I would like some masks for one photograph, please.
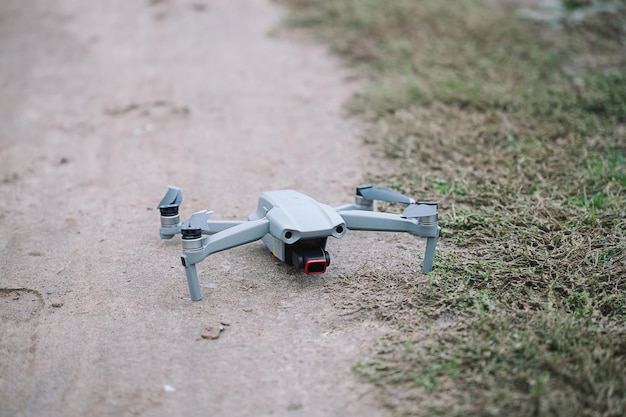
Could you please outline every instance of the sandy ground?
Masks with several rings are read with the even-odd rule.
[[[388,329],[375,322],[343,315],[333,305],[332,281],[375,263],[397,268],[423,250],[420,240],[397,234],[350,233],[340,241],[329,241],[332,263],[325,276],[305,276],[276,261],[258,242],[211,256],[198,266],[204,300],[191,303],[180,261],[181,240],[161,241],[158,236],[159,214],[155,207],[170,183],[182,187],[185,197],[181,211],[183,219],[201,208],[215,210],[214,218],[243,219],[254,209],[261,191],[292,187],[332,205],[351,202],[354,186],[385,167],[359,142],[353,125],[342,117],[342,105],[356,87],[350,73],[319,46],[297,34],[275,29],[282,15],[279,7],[263,0],[153,1],[5,0],[0,3],[0,193],[4,205],[0,215],[0,416],[125,416],[215,415],[382,416],[373,387],[358,382],[350,369]],[[203,328],[217,321],[229,324],[216,341],[200,338]]]

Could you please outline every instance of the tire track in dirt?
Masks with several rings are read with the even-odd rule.
[[[28,380],[34,377],[39,335],[38,331],[40,315],[45,306],[44,299],[38,291],[28,288],[0,288],[0,357],[6,358],[0,364],[0,390],[5,398],[22,399],[27,399],[29,395],[27,385],[10,380],[7,376],[18,374],[21,381]],[[32,331],[25,331],[25,328],[32,329]]]

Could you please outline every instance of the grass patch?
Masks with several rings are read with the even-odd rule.
[[[486,314],[475,316],[465,323],[455,322],[422,330],[419,340],[405,335],[390,337],[381,342],[381,350],[372,361],[359,363],[355,368],[355,372],[370,381],[381,384],[391,407],[400,415],[422,414],[463,416],[470,415],[624,415],[624,375],[626,371],[624,357],[615,352],[614,334],[609,334],[596,326],[588,326],[585,322],[555,313],[538,315],[526,312],[512,314]]]
[[[372,0],[289,0],[292,24],[309,28],[371,80],[349,105],[349,110],[366,122],[365,141],[378,145],[398,164],[395,175],[371,179],[419,198],[440,201],[442,237],[434,272],[420,279],[418,260],[403,271],[365,270],[333,285],[333,291],[345,291],[341,307],[353,311],[366,311],[397,326],[399,332],[380,341],[378,354],[355,365],[355,372],[379,387],[393,415],[548,415],[617,416],[626,414],[626,213],[626,14],[626,1],[609,14],[597,14],[557,32],[515,17],[512,10],[476,0],[397,0],[389,3]],[[566,2],[565,9],[580,11],[588,2]]]

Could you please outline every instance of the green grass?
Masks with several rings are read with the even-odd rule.
[[[355,373],[377,385],[392,415],[547,415],[620,416],[626,414],[626,106],[626,1],[618,13],[596,15],[558,32],[516,18],[510,9],[488,6],[477,0],[399,0],[388,2],[373,0],[284,0],[291,6],[290,24],[308,28],[363,73],[369,82],[347,107],[365,123],[364,140],[379,146],[396,165],[395,174],[370,179],[421,199],[439,200],[442,235],[434,272],[419,279],[419,259],[402,271],[367,269],[332,284],[332,291],[343,291],[341,308],[367,312],[396,326],[398,332],[379,341],[378,353],[355,364]],[[584,9],[584,2],[566,2],[572,10]]]

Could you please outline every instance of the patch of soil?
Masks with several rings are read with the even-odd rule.
[[[190,302],[180,260],[180,240],[160,241],[157,204],[169,183],[183,188],[182,218],[202,208],[215,210],[214,218],[243,219],[254,210],[261,191],[293,187],[331,205],[347,203],[367,172],[385,171],[384,163],[361,145],[353,125],[342,118],[342,105],[355,89],[354,78],[320,47],[287,33],[267,34],[281,19],[281,11],[265,0],[104,2],[9,0],[0,5],[0,191],[8,200],[0,224],[0,273],[2,328],[0,343],[0,415],[231,415],[382,415],[371,387],[358,382],[350,369],[387,330],[379,323],[342,315],[333,306],[332,282],[374,261],[398,268],[424,250],[420,240],[398,235],[354,234],[328,244],[333,261],[325,276],[307,277],[276,261],[259,242],[211,256],[198,267],[204,301]],[[210,323],[229,323],[226,331],[211,329],[209,342],[200,337]],[[398,251],[395,241],[408,242]]]

